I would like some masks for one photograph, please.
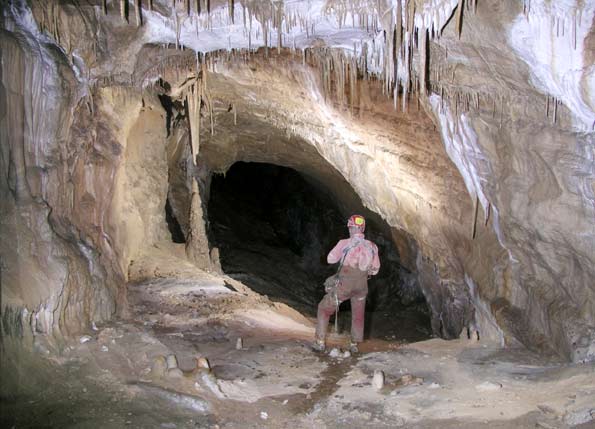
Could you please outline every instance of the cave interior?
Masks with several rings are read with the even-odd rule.
[[[546,427],[591,427],[595,422],[595,15],[595,2],[575,0],[227,0],[11,0],[0,3],[0,373],[0,421],[3,427],[203,427],[208,428],[283,427]],[[326,262],[330,250],[349,235],[347,220],[355,214],[365,217],[365,237],[377,246],[381,270],[367,276],[363,341],[353,349],[351,300],[336,303],[323,351],[315,350],[315,330],[325,282],[342,264]]]

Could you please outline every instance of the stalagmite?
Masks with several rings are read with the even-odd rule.
[[[385,377],[383,371],[379,370],[375,370],[373,375],[372,384],[375,389],[378,390],[382,389],[384,386],[385,381]]]
[[[192,194],[190,207],[188,235],[186,242],[186,254],[189,260],[193,262],[198,268],[209,271],[210,269],[210,261],[207,237],[201,199],[198,186],[196,179],[192,178]]]

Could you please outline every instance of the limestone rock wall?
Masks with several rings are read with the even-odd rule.
[[[167,191],[167,173],[165,113],[157,97],[137,89],[122,87],[108,88],[91,93],[73,63],[32,25],[32,17],[25,8],[4,10],[4,27],[0,35],[1,51],[1,88],[0,131],[1,139],[0,178],[1,206],[0,255],[2,263],[2,313],[17,315],[4,320],[3,331],[17,335],[48,334],[57,339],[64,335],[71,335],[89,327],[91,322],[110,319],[117,310],[123,315],[126,310],[125,282],[131,260],[146,247],[167,238],[164,209]]]
[[[113,155],[108,145],[76,144],[76,130],[70,128],[75,121],[85,121],[88,116],[85,104],[80,104],[75,77],[61,53],[32,34],[17,27],[15,32],[2,31],[0,38],[1,50],[1,93],[0,126],[1,156],[0,160],[1,224],[0,255],[2,263],[2,310],[5,315],[11,310],[19,314],[12,323],[21,326],[15,331],[14,326],[3,325],[3,331],[19,334],[50,334],[55,338],[77,332],[92,320],[110,319],[115,310],[117,272],[105,269],[110,266],[108,253],[101,254],[98,250],[96,220],[109,202],[100,189],[90,189],[88,183],[109,177],[109,168],[90,168],[91,160],[108,158]]]
[[[594,79],[593,56],[588,47],[592,42],[594,7],[580,2],[551,2],[534,1],[525,12],[517,2],[487,1],[465,17],[461,39],[449,25],[430,54],[436,68],[449,66],[454,71],[444,86],[444,93],[458,91],[466,95],[444,101],[436,94],[430,95],[428,109],[435,113],[447,151],[463,176],[470,195],[478,195],[481,219],[489,209],[489,222],[504,252],[498,251],[491,267],[485,266],[481,256],[495,255],[493,247],[482,245],[465,265],[467,280],[477,298],[476,307],[487,306],[511,341],[514,337],[529,347],[548,344],[575,362],[595,358],[595,290],[593,281],[595,254],[594,143],[593,127],[595,94],[589,83]],[[469,96],[479,101],[467,108],[463,100]]]

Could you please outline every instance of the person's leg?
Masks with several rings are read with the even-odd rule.
[[[351,298],[352,324],[351,335],[351,339],[352,343],[358,343],[363,341],[364,331],[365,307],[366,299],[366,295],[359,295]]]
[[[318,306],[317,321],[316,331],[315,338],[317,342],[324,345],[326,337],[327,329],[330,317],[334,313],[336,306],[335,298],[330,294],[326,294],[320,302]]]

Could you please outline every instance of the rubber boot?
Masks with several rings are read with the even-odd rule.
[[[313,351],[322,353],[323,352],[327,349],[326,348],[324,340],[321,340],[317,339],[311,346],[311,347]]]

